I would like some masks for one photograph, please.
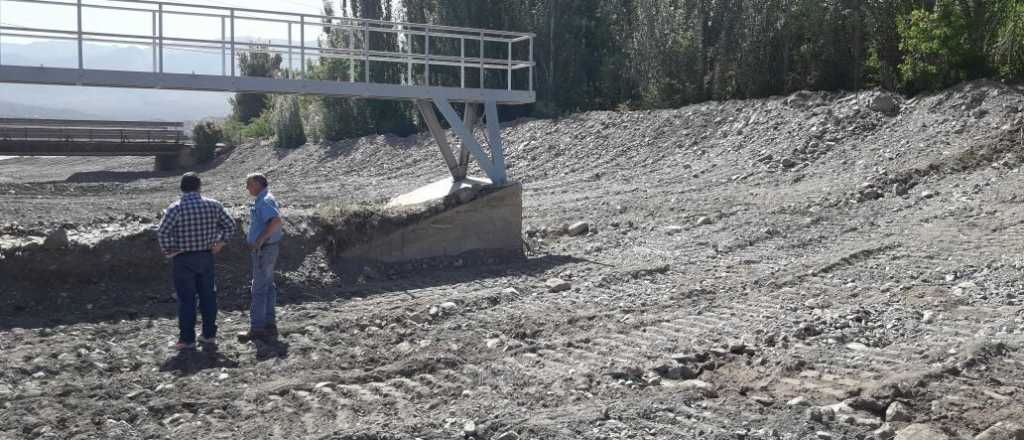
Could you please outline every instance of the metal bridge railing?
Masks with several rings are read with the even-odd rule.
[[[433,86],[431,68],[447,67],[457,69],[458,84],[443,84],[446,87],[518,90],[533,91],[533,48],[534,34],[363,19],[145,0],[0,0],[0,41],[11,38],[41,40],[72,41],[77,43],[77,67],[82,70],[90,67],[83,48],[85,42],[152,47],[152,73],[164,73],[168,50],[188,50],[221,54],[221,76],[239,77],[238,59],[241,52],[265,50],[282,55],[291,75],[304,79],[308,76],[308,66],[322,58],[349,60],[348,81],[371,83],[370,63],[384,63],[403,66],[401,85]],[[18,25],[10,12],[17,5],[49,5],[73,11],[75,26],[70,29],[48,21],[42,26]],[[137,14],[134,24],[145,23],[151,28],[149,33],[118,32],[114,29],[93,32],[85,21],[84,13],[93,11]],[[251,25],[255,23],[287,33],[287,38],[273,38],[269,35],[238,35],[240,24]],[[198,38],[181,35],[180,25],[173,33],[168,27],[169,20],[195,19],[185,30],[195,35],[201,31],[220,33],[220,38]],[[324,36],[327,29],[340,36],[344,47],[324,47]],[[504,80],[501,87],[488,87],[486,79],[495,77],[492,72],[500,73]],[[371,42],[388,40],[387,47],[373,48]],[[526,70],[527,78],[515,81],[515,73]],[[475,81],[467,81],[472,73],[476,73]],[[3,54],[0,50],[0,65],[4,64]],[[356,71],[356,65],[361,65],[361,76]]]

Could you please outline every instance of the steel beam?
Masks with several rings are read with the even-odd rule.
[[[476,103],[466,102],[464,109],[464,123],[469,133],[475,137],[475,128],[478,118],[477,107]],[[468,174],[468,170],[470,155],[470,150],[464,143],[460,147],[458,162],[459,166],[456,175],[456,181],[465,178]]]
[[[455,181],[461,180],[466,175],[458,176],[459,163],[455,157],[448,142],[447,135],[440,123],[434,110],[434,106],[429,101],[417,100],[416,104],[420,112],[439,148],[452,176]]]
[[[462,142],[463,146],[468,148],[477,161],[479,165],[484,172],[493,183],[500,185],[505,183],[501,176],[505,173],[496,171],[492,160],[484,151],[471,132],[468,131],[465,125],[453,108],[451,104],[446,98],[438,96],[434,98],[434,102],[453,130]]]
[[[208,91],[294,94],[339,97],[356,97],[368,99],[401,100],[434,99],[441,96],[448,102],[485,102],[492,101],[499,105],[517,105],[535,102],[535,92],[522,90],[484,89],[449,87],[410,86],[397,84],[368,83],[250,77],[228,77],[213,75],[124,71],[0,65],[0,82],[53,85],[82,85],[86,86]]]

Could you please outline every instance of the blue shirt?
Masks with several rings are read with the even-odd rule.
[[[266,229],[272,219],[280,217],[280,212],[275,197],[265,188],[257,197],[251,209],[251,220],[247,240],[248,244],[255,244],[256,242]],[[267,240],[265,244],[271,244],[279,242],[283,236],[283,228],[278,228]]]
[[[198,192],[189,192],[183,194],[180,200],[169,206],[158,228],[158,241],[161,248],[164,252],[188,252],[209,250],[217,242],[228,242],[235,231],[235,222],[226,212],[221,204],[215,200],[202,197]]]

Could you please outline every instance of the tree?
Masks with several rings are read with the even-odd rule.
[[[282,61],[281,55],[270,51],[267,44],[259,44],[252,48],[239,54],[239,66],[242,76],[262,77],[272,78],[279,74]],[[255,93],[238,93],[231,101],[234,119],[246,124],[250,123],[253,119],[258,117],[269,105],[267,94]]]
[[[933,10],[920,9],[913,11],[908,21],[899,24],[899,30],[902,41],[900,47],[904,54],[904,60],[900,67],[900,74],[903,86],[910,91],[932,90],[946,87],[969,78],[973,63],[977,58],[970,41],[969,24],[959,6],[951,0],[938,0]]]
[[[300,110],[300,97],[286,95],[273,98],[274,103],[272,117],[275,139],[275,144],[277,148],[284,148],[291,149],[300,147],[306,143],[306,139],[304,127]]]

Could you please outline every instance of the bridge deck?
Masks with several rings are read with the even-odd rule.
[[[536,101],[533,86],[533,34],[480,29],[395,22],[145,0],[0,0],[0,38],[3,42],[68,41],[77,45],[77,66],[49,66],[35,60],[6,60],[0,51],[0,82],[161,89],[298,94],[400,100],[430,100],[443,97],[446,101],[509,104],[524,104]],[[102,60],[89,59],[83,45],[127,45],[147,49],[152,55],[152,67],[148,71],[107,69]],[[242,76],[239,60],[245,53],[266,52],[282,56],[282,71],[273,78]],[[200,53],[220,58],[219,71],[209,71],[210,66],[188,65],[182,68],[174,57],[183,52]],[[310,67],[332,62],[332,81],[313,77]],[[77,21],[51,19],[37,20],[39,15],[75,17]],[[115,21],[96,21],[102,15],[124,17]],[[387,69],[386,82],[370,73]],[[245,38],[236,35],[244,30]]]

